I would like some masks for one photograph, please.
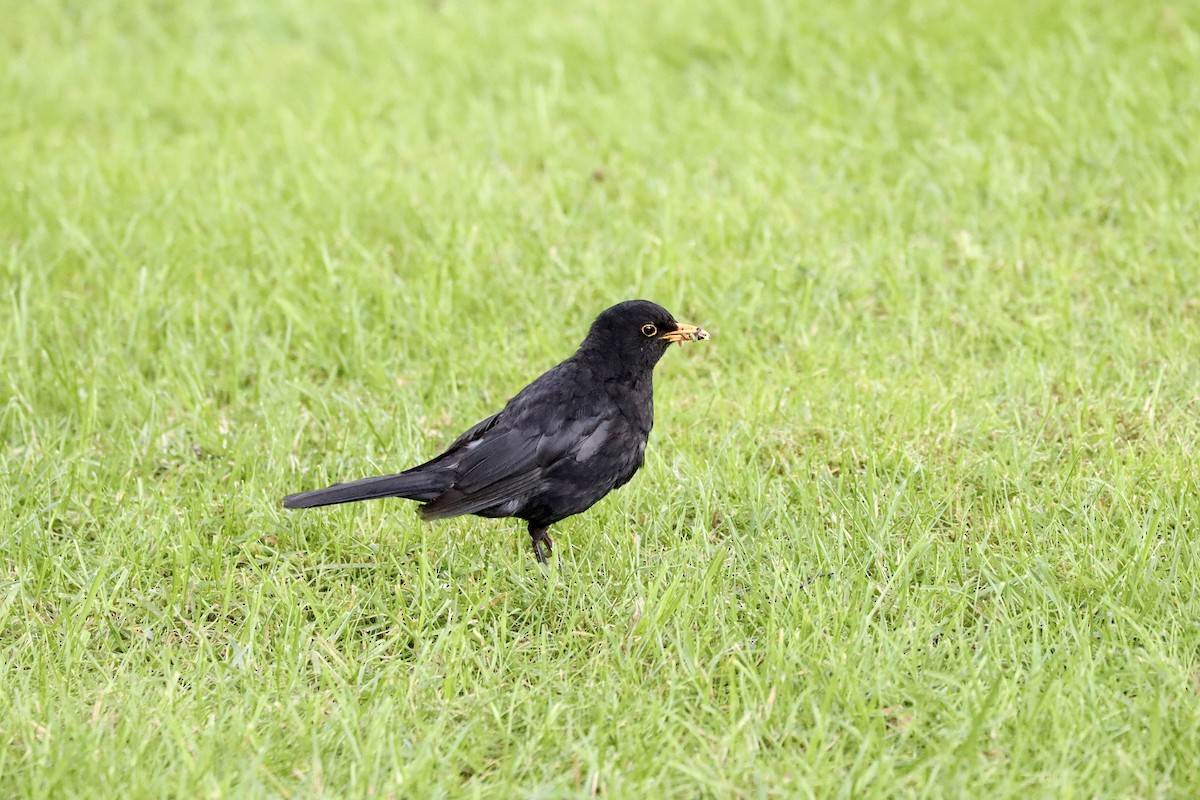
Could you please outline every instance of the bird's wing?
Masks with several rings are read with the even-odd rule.
[[[502,422],[494,423],[485,435],[467,443],[458,451],[461,456],[455,467],[456,477],[453,484],[435,500],[421,508],[422,518],[432,520],[478,512],[505,501],[519,498],[536,489],[548,470],[555,462],[579,449],[602,424],[602,420],[595,418],[583,418],[566,421],[558,425],[540,425],[536,427],[508,427]]]
[[[536,461],[536,441],[511,428],[493,426],[486,435],[466,443],[457,451],[459,458],[454,468],[455,479],[452,485],[431,502],[420,509],[421,517],[432,520],[472,513],[529,491],[541,478],[542,473]]]

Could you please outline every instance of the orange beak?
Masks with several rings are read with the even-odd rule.
[[[677,329],[667,333],[658,338],[671,342],[678,343],[682,346],[683,341],[696,341],[708,339],[709,335],[706,331],[697,326],[684,323],[677,323]]]

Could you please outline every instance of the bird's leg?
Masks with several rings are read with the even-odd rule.
[[[553,543],[548,531],[548,526],[536,526],[530,524],[529,529],[536,558],[541,563],[547,563],[548,557],[552,551]]]

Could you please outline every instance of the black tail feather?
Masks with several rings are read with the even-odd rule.
[[[389,497],[398,497],[426,502],[433,500],[446,488],[444,477],[434,474],[410,471],[405,473],[367,478],[349,483],[337,484],[321,489],[289,495],[283,499],[283,507],[288,508],[307,508]]]

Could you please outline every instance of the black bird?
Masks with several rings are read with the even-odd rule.
[[[632,300],[610,307],[597,317],[577,352],[533,381],[500,410],[463,433],[438,457],[398,474],[374,477],[287,496],[282,502],[286,508],[305,508],[387,497],[401,497],[421,502],[420,515],[428,521],[472,513],[482,517],[514,517],[526,521],[537,560],[544,563],[552,548],[549,525],[584,511],[613,490],[627,483],[641,466],[653,421],[652,370],[672,343],[709,338],[707,332],[696,326],[677,322],[665,308],[646,300]]]

